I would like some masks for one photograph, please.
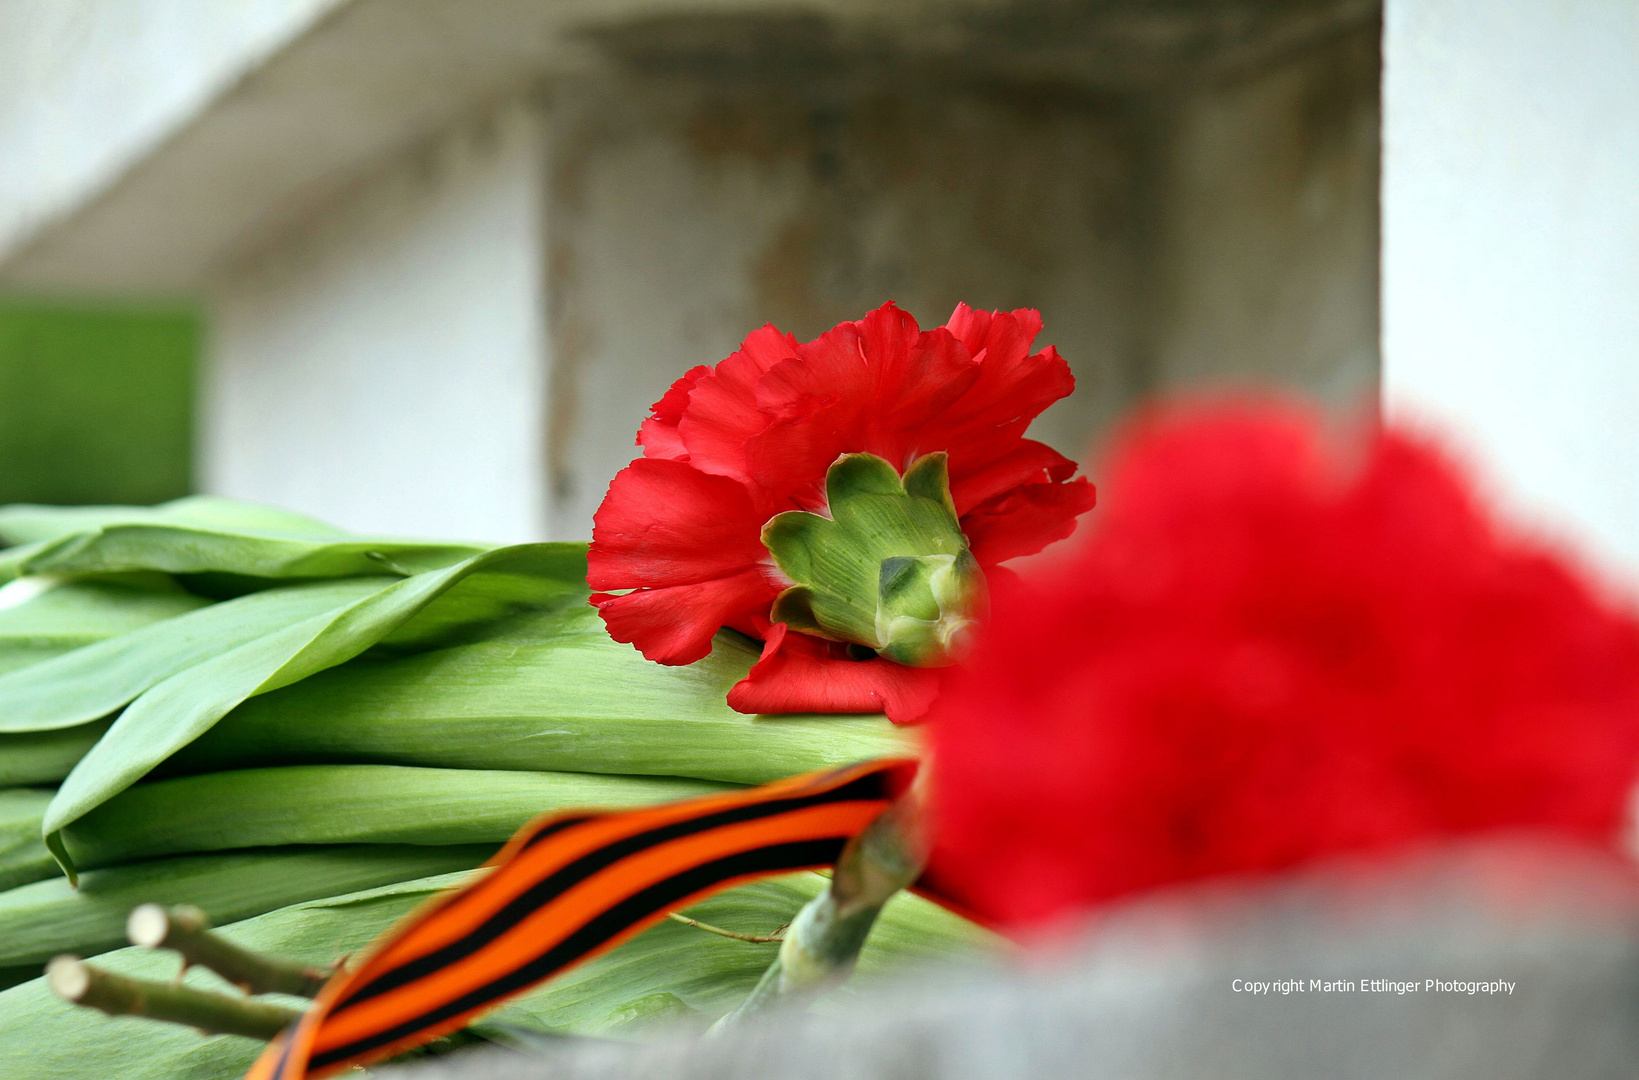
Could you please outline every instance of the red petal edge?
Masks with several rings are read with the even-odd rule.
[[[710,654],[713,634],[749,609],[766,609],[778,592],[759,571],[749,570],[733,576],[705,582],[635,592],[616,597],[602,592],[591,597],[591,603],[598,609],[612,639],[635,645],[648,660],[670,665],[687,665]]]
[[[1068,537],[1075,529],[1077,517],[1096,505],[1096,489],[1085,477],[1079,477],[1068,482],[1027,484],[982,505],[960,520],[974,556],[981,566],[987,568],[1006,560],[1036,553],[1055,541]]]
[[[941,669],[905,667],[883,659],[849,660],[838,644],[788,630],[783,622],[772,626],[761,656],[746,678],[731,688],[726,703],[741,713],[884,713],[895,723],[904,724],[919,720],[933,704],[942,682]]]
[[[1050,481],[1062,482],[1074,475],[1077,465],[1045,444],[1022,438],[1013,449],[982,467],[959,475],[952,473],[951,492],[959,515],[964,515],[997,496],[1006,494],[1025,484]]]
[[[712,373],[712,367],[699,364],[674,382],[663,397],[651,406],[651,416],[641,424],[636,441],[643,449],[644,457],[686,461],[688,457],[687,449],[682,442],[678,426],[694,387],[700,380]]]

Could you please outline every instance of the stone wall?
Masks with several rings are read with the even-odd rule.
[[[28,290],[203,296],[211,321],[195,471],[212,492],[280,503],[359,529],[505,539],[585,537],[605,484],[635,451],[631,439],[646,408],[687,367],[722,359],[748,331],[769,320],[805,338],[892,298],[933,326],[956,304],[1039,307],[1080,388],[1037,423],[1039,436],[1076,457],[1148,395],[1209,383],[1277,383],[1337,405],[1370,399],[1377,376],[1378,15],[1375,0],[561,0],[261,1],[248,15],[285,14],[215,76],[173,49],[193,88],[151,126],[152,147],[104,146],[122,165],[62,204],[61,219],[0,240],[0,283]],[[30,145],[3,128],[35,115],[0,98],[0,150]],[[163,50],[129,57],[138,74],[162,69]],[[73,8],[105,32],[109,13],[88,2]],[[92,99],[63,90],[57,113]]]
[[[746,332],[767,320],[806,339],[891,297],[928,326],[942,322],[958,300],[985,307],[1036,306],[1079,380],[1076,395],[1051,409],[1034,430],[1078,458],[1114,419],[1154,392],[1211,383],[1277,383],[1337,404],[1370,401],[1377,375],[1377,37],[1370,21],[1270,61],[1176,84],[1083,85],[1005,78],[941,61],[846,65],[766,46],[728,55],[675,54],[620,37],[607,44],[623,63],[598,77],[552,90],[548,208],[553,355],[551,441],[553,534],[581,537],[609,477],[633,455],[631,437],[647,406],[687,367],[723,358]]]

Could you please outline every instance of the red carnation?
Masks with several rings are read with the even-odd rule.
[[[728,697],[740,712],[885,712],[896,721],[912,720],[927,709],[963,632],[983,602],[984,573],[1004,560],[1033,553],[1072,532],[1075,517],[1093,505],[1094,490],[1066,457],[1022,435],[1035,416],[1074,388],[1069,368],[1052,348],[1030,351],[1042,324],[1037,311],[981,312],[960,304],[946,326],[923,332],[908,314],[890,304],[804,344],[765,325],[715,368],[697,367],[676,381],[637,434],[645,455],[617,475],[596,515],[587,576],[610,634],[662,664],[686,664],[706,656],[717,629],[728,626],[765,641],[762,659]]]
[[[932,715],[937,885],[1005,924],[1028,925],[1135,891],[1216,874],[1273,870],[1329,854],[1503,827],[1547,828],[1609,845],[1616,837],[1639,765],[1639,623],[1606,607],[1571,566],[1495,528],[1464,483],[1434,451],[1397,432],[1379,433],[1353,458],[1324,442],[1313,419],[1265,407],[1174,417],[1138,429],[1116,461],[1098,529],[1054,570],[998,595],[982,647]]]

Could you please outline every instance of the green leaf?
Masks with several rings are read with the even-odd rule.
[[[532,617],[539,612],[586,606],[586,543],[556,543],[526,545],[493,551],[474,564],[481,572],[473,572],[380,639],[377,651],[399,653],[418,651],[495,633],[498,622],[510,616]]]
[[[301,514],[269,506],[210,495],[194,495],[153,506],[60,506],[17,504],[0,507],[0,541],[12,545],[54,540],[76,533],[91,532],[111,526],[130,524],[163,524],[230,532],[247,531],[310,539],[331,539],[347,537],[346,531]]]
[[[68,728],[15,734],[0,733],[0,786],[17,786],[55,783],[62,780],[111,726],[112,720]]]
[[[62,878],[39,881],[0,893],[0,966],[42,963],[61,951],[90,956],[122,945],[129,910],[142,902],[198,904],[220,922],[233,921],[298,902],[475,866],[494,853],[494,845],[445,847],[344,845],[242,853],[187,856],[86,872],[78,889]]]
[[[480,1019],[473,1027],[481,1032],[523,1029],[594,1035],[635,1035],[651,1024],[689,1018],[702,1025],[734,1005],[765,968],[777,946],[734,941],[667,920],[605,955],[558,977]],[[188,1029],[131,1018],[113,1018],[60,1002],[36,979],[0,993],[0,1075],[48,1076],[56,1080],[175,1080],[237,1080],[262,1048],[258,1042],[227,1036],[203,1038]],[[221,934],[254,950],[323,964],[360,949],[440,889],[469,879],[466,874],[453,874],[292,906],[222,928]],[[856,981],[862,984],[932,958],[969,963],[984,962],[1007,949],[997,938],[918,898],[903,895],[890,901],[863,953]],[[786,921],[825,884],[818,874],[798,874],[740,887],[688,908],[691,918],[743,932],[768,933]],[[98,966],[137,977],[163,979],[176,974],[175,956],[128,947],[99,957]],[[185,976],[188,983],[219,990],[225,987],[213,974],[195,969]]]
[[[428,845],[487,843],[498,849],[519,828],[540,814],[576,808],[614,809],[674,800],[726,789],[726,785],[694,780],[567,773],[422,768],[386,765],[320,766],[236,770],[139,784],[113,797],[64,830],[64,843],[76,866],[90,868],[167,855],[294,844],[397,843]],[[0,845],[4,843],[4,819],[0,817]],[[4,847],[0,847],[0,873],[5,865]]]
[[[26,666],[209,604],[210,600],[185,592],[168,575],[146,574],[76,580],[44,575],[15,580],[0,588],[0,674]]]
[[[0,677],[0,731],[35,731],[83,724],[110,715],[162,681],[214,657],[323,613],[333,612],[385,590],[403,579],[377,576],[293,585],[214,604],[142,627]]]
[[[446,566],[486,549],[478,545],[440,544],[381,539],[314,540],[245,532],[226,532],[167,525],[123,524],[0,552],[0,578],[45,573],[80,575],[156,570],[174,574],[218,574],[258,580],[263,587],[282,579],[320,579],[388,573],[404,576]]]
[[[54,876],[57,872],[56,864],[40,838],[40,824],[52,794],[49,790],[21,788],[0,791],[0,891]]]
[[[719,634],[712,654],[696,664],[670,668],[645,661],[634,649],[610,640],[593,608],[577,603],[565,609],[518,617],[486,639],[406,657],[367,656],[241,705],[178,756],[173,766],[194,771],[276,763],[319,762],[377,762],[463,768],[547,770],[692,777],[741,783],[762,783],[804,771],[876,757],[917,754],[918,735],[879,716],[747,716],[728,709],[724,696],[758,657],[752,642],[731,633]]]
[[[0,608],[0,644],[29,643],[57,646],[78,646],[103,640],[209,605],[211,601],[184,591],[170,578],[156,573],[72,580],[51,576],[23,579],[0,589],[0,604],[12,590],[28,590],[28,598]]]
[[[496,602],[495,582],[527,585],[517,603],[543,603],[578,595],[582,588],[583,546],[564,544],[536,544],[493,550],[443,569],[413,576],[357,600],[261,636],[170,676],[138,696],[64,780],[43,821],[47,842],[72,878],[74,866],[54,834],[132,783],[212,726],[220,717],[249,697],[295,683],[323,669],[345,662],[399,630],[413,617],[423,612],[441,635],[465,615],[492,616]],[[218,610],[221,604],[195,615]]]
[[[404,576],[446,566],[484,551],[490,546],[355,536],[297,514],[226,500],[195,496],[159,507],[88,507],[66,508],[20,505],[0,508],[0,536],[20,545],[0,554],[0,578],[46,573],[79,575],[150,571],[231,579],[234,593],[267,586],[280,579],[334,578],[389,573]]]
[[[61,655],[80,646],[73,644],[61,644],[0,639],[0,675],[45,661]]]

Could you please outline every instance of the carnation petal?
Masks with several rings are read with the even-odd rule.
[[[642,590],[618,596],[600,593],[591,598],[613,639],[635,645],[648,660],[670,665],[684,665],[700,660],[709,654],[714,633],[749,610],[766,610],[776,592],[759,571],[750,570],[728,577],[685,585]]]
[[[1076,469],[1075,463],[1041,442],[1020,439],[1011,451],[980,468],[972,469],[959,479],[952,477],[951,493],[959,514],[965,514],[981,504],[1024,484],[1047,481],[1062,482],[1072,476]]]
[[[1005,313],[974,309],[959,301],[945,327],[958,337],[971,354],[977,357],[987,346],[987,340],[996,318],[1004,315],[1012,320],[1024,338],[1025,352],[1043,328],[1043,321],[1039,311],[1035,309],[1018,309]]]
[[[945,327],[960,340],[971,355],[977,356],[983,349],[993,315],[991,311],[972,308],[964,302],[958,302]]]
[[[691,369],[674,382],[663,397],[651,406],[651,416],[641,424],[636,442],[643,447],[645,457],[686,460],[688,455],[677,428],[695,385],[713,371],[709,366],[700,365]]]
[[[934,741],[935,881],[989,917],[1016,926],[1045,923],[1131,893],[1219,875],[1273,872],[1345,853],[1356,855],[1495,829],[1544,829],[1581,842],[1616,845],[1628,816],[1639,751],[1639,621],[1608,602],[1579,569],[1490,520],[1472,487],[1431,449],[1390,430],[1360,448],[1337,447],[1321,418],[1280,405],[1235,406],[1157,415],[1131,435],[1107,474],[1112,495],[1099,529],[1018,585],[992,580],[992,615],[983,644],[941,697],[929,727]]]
[[[678,425],[679,436],[689,453],[689,461],[704,472],[741,479],[747,478],[745,442],[768,425],[768,418],[759,410],[757,392],[758,381],[772,366],[797,355],[795,339],[767,324],[744,339],[741,348],[695,382]]]
[[[1069,536],[1075,527],[1077,517],[1096,505],[1096,489],[1084,476],[1064,483],[1041,483],[1027,484],[980,506],[962,518],[962,527],[969,540],[975,558],[986,568],[1009,559],[1037,553],[1051,543]]]
[[[957,337],[942,327],[923,334],[912,317],[889,303],[861,320],[862,343],[866,356],[874,360],[874,378],[866,413],[864,451],[882,456],[903,470],[915,450],[915,436],[924,428],[929,417],[941,415],[981,377],[981,367]]]
[[[1010,313],[990,313],[980,340],[973,317],[965,320],[962,329],[974,339],[967,346],[976,350],[979,374],[962,396],[938,414],[927,417],[916,444],[923,451],[948,449],[953,487],[960,487],[968,475],[985,469],[1015,449],[1032,420],[1055,401],[1073,392],[1075,379],[1064,361],[1051,346],[1036,353],[1028,351],[1041,326],[1039,314],[1028,309]]]
[[[751,476],[760,484],[787,491],[806,491],[842,453],[869,452],[889,461],[902,471],[918,454],[946,447],[922,445],[920,437],[930,418],[949,408],[980,376],[979,368],[955,336],[942,328],[924,334],[908,314],[889,303],[857,323],[845,323],[798,349],[800,356],[772,367],[757,385],[758,406],[769,419],[768,428],[746,445]]]
[[[1052,346],[1030,355],[1024,331],[1010,315],[998,315],[981,361],[979,375],[959,400],[941,417],[935,430],[949,433],[947,439],[964,430],[998,427],[1020,421],[1026,425],[1054,402],[1071,394],[1076,384],[1068,365]]]
[[[759,565],[767,556],[758,537],[761,521],[743,484],[730,479],[704,474],[688,463],[663,459],[639,458],[617,475],[594,517],[593,540],[589,551],[588,582],[593,589],[625,589],[654,585],[681,585],[725,577]]]
[[[942,681],[940,669],[906,667],[882,659],[850,660],[841,644],[790,631],[782,622],[771,627],[762,655],[746,678],[729,690],[728,706],[743,713],[885,713],[894,723],[908,723],[923,717],[936,698]]]
[[[651,418],[644,421],[640,426],[636,440],[636,444],[642,447],[644,457],[652,459],[663,459],[681,461],[688,461],[688,452],[678,433],[676,426],[667,424],[655,418]]]
[[[757,384],[757,404],[767,425],[743,446],[749,476],[758,484],[780,493],[803,492],[808,505],[816,505],[825,470],[848,448],[863,449],[865,413],[871,401],[858,325],[848,322],[799,347],[802,355],[775,365]]]

